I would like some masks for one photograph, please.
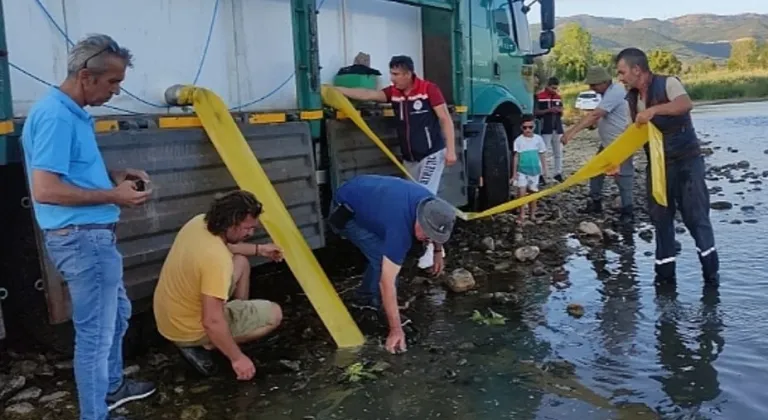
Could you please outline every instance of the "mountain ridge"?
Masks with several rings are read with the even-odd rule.
[[[583,14],[556,18],[556,31],[558,35],[567,24],[578,23],[592,34],[594,50],[608,50],[614,52],[632,46],[647,50],[662,48],[674,52],[681,60],[690,61],[710,58],[716,61],[726,60],[730,56],[731,42],[744,38],[755,38],[768,41],[768,14],[746,13],[731,15],[703,14],[699,13],[680,16],[668,19],[647,18],[632,20],[623,18],[598,16]],[[532,25],[532,34],[539,34],[540,24]]]

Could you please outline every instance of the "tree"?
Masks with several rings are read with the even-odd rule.
[[[612,53],[613,52],[602,50],[604,51],[599,51],[594,54],[593,62],[592,64],[605,68],[612,76],[615,72],[615,62],[616,54]]]
[[[706,58],[705,59],[699,60],[692,63],[687,67],[687,72],[693,74],[702,74],[710,72],[717,70],[717,65],[712,59]]]
[[[731,47],[731,51],[727,66],[732,70],[749,70],[765,64],[762,60],[765,55],[763,52],[765,46],[753,38],[745,38],[732,42]]]
[[[593,59],[592,40],[591,34],[577,23],[570,23],[566,25],[558,36],[558,41],[552,51],[552,58],[556,71],[557,76],[564,81],[582,81],[586,74],[587,69]]]
[[[674,75],[680,75],[682,72],[682,63],[672,52],[664,50],[658,49],[656,50],[652,50],[648,55],[649,64],[653,72]]]

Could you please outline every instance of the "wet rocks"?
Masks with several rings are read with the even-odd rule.
[[[494,292],[492,293],[488,293],[482,296],[483,298],[491,300],[496,303],[503,304],[513,303],[517,303],[519,300],[518,296],[512,293],[508,292]]]
[[[745,212],[751,212],[755,210],[755,207],[750,205],[746,205],[741,207],[741,210]]]
[[[532,246],[524,246],[519,248],[515,250],[515,256],[518,261],[523,262],[531,261],[535,260],[538,256],[540,252],[539,246]]]
[[[501,272],[508,271],[511,267],[511,263],[506,261],[502,262],[494,265],[494,271]]]
[[[4,411],[6,415],[10,418],[17,416],[25,416],[29,414],[35,410],[35,407],[31,403],[27,402],[23,402],[8,406]]]
[[[0,376],[0,402],[1,402],[15,395],[19,391],[26,385],[26,377],[22,376],[13,376],[9,377],[5,376]]]
[[[493,238],[491,237],[486,237],[482,240],[482,245],[488,250],[493,252],[496,248],[496,244]]]
[[[180,420],[201,420],[205,418],[207,414],[207,410],[201,405],[192,405],[183,409],[180,416]]]
[[[714,210],[728,210],[732,208],[733,208],[733,204],[727,201],[715,201],[710,204],[710,208]]]
[[[620,239],[620,235],[618,233],[611,229],[604,229],[602,233],[603,233],[605,239],[612,241],[617,241]]]
[[[123,373],[126,376],[130,376],[134,375],[140,371],[140,367],[137,365],[132,365],[124,368]]]
[[[537,262],[537,263],[533,268],[531,271],[531,274],[536,277],[539,277],[544,276],[547,274],[547,270],[545,268],[541,263]]]
[[[567,313],[573,317],[577,318],[581,318],[584,314],[584,309],[582,305],[574,303],[572,303],[568,305],[566,309]]]
[[[640,231],[638,235],[639,237],[645,241],[650,243],[652,241],[653,237],[653,231],[650,229],[645,229],[647,230]]]
[[[601,239],[603,236],[603,232],[595,223],[591,222],[584,221],[579,224],[579,231],[588,236],[600,237]]]
[[[741,160],[743,161],[739,161],[736,165],[737,168],[742,169],[748,169],[750,166],[750,162],[749,162],[745,160]]]
[[[453,292],[458,293],[463,293],[468,291],[472,289],[476,286],[476,282],[472,274],[467,270],[463,268],[459,268],[454,270],[446,280],[446,284]]]
[[[14,363],[11,368],[11,375],[20,375],[24,376],[28,379],[33,378],[35,373],[38,369],[39,365],[37,361],[31,360],[25,360],[18,362]]]
[[[38,399],[42,394],[42,390],[38,387],[32,387],[25,389],[17,394],[7,401],[10,403],[15,403],[26,402]]]
[[[280,365],[281,365],[287,369],[294,372],[298,372],[301,370],[300,363],[301,362],[297,361],[283,359],[279,361]]]
[[[65,391],[58,391],[51,394],[46,395],[42,397],[39,399],[39,403],[44,404],[50,403],[53,402],[57,402],[69,396],[69,392]]]

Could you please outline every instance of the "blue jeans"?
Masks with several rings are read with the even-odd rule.
[[[88,229],[70,228],[66,230],[45,231],[45,244],[48,255],[68,286],[72,304],[72,317],[75,330],[75,344],[74,373],[77,387],[81,420],[105,420],[108,414],[106,399],[107,392],[115,392],[123,380],[123,365],[122,344],[132,309],[123,284],[123,268],[122,257],[117,249],[115,235],[111,229]]]
[[[368,304],[377,308],[382,307],[381,299],[380,284],[383,255],[382,251],[384,242],[379,236],[363,228],[354,219],[350,219],[343,229],[339,230],[335,227],[331,225],[331,229],[337,234],[353,243],[364,255],[368,261],[368,265],[364,273],[362,283],[358,293],[360,297],[368,301]],[[397,286],[398,280],[396,277],[395,284]]]

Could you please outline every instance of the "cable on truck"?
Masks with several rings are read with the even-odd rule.
[[[193,83],[193,85],[197,83],[206,59],[217,15],[220,0],[216,0],[203,51]],[[269,98],[278,92],[295,77],[295,69],[286,79],[271,91],[265,95],[258,98],[230,108],[230,111],[238,110],[261,102]],[[65,39],[69,45],[75,45],[69,37],[67,31],[63,30],[50,13],[41,0],[34,0],[48,19]],[[53,86],[53,85],[28,71],[14,64],[9,61],[9,65],[16,70],[37,81],[48,86]],[[121,88],[121,92],[138,101],[147,105],[158,108],[169,108],[168,105],[155,104],[138,97],[126,89]],[[140,115],[140,113],[108,105],[103,105],[103,107],[130,114]],[[319,13],[326,0],[321,0],[316,8]]]

